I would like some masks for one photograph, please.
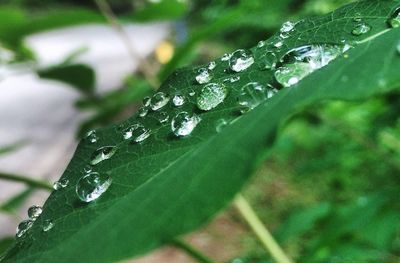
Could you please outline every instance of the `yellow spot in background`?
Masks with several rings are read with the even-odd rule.
[[[157,60],[162,64],[164,64],[171,60],[172,57],[174,53],[174,47],[171,42],[167,41],[162,41],[158,46],[155,51],[155,55]]]

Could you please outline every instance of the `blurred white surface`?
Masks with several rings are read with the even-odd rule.
[[[59,177],[69,161],[76,146],[74,138],[78,123],[84,116],[72,106],[80,94],[68,85],[57,82],[39,79],[32,73],[24,73],[5,77],[0,83],[0,148],[21,141],[28,141],[27,145],[12,153],[0,157],[0,171],[20,174],[37,178],[44,178],[52,181]],[[97,74],[97,92],[103,92],[117,87],[122,84],[125,77],[136,69],[138,61],[133,61],[127,52],[125,46],[120,37],[112,28],[102,25],[88,25],[41,33],[27,38],[26,42],[36,53],[40,66],[47,66],[59,63],[77,49],[87,48],[86,52],[80,55],[75,61],[91,65]],[[170,31],[170,25],[166,23],[155,23],[151,24],[128,25],[124,28],[130,37],[132,45],[142,57],[149,55],[163,39],[167,37]],[[0,204],[9,198],[25,189],[24,185],[0,180]],[[0,238],[9,235],[14,235],[17,222],[15,217],[0,213]],[[31,198],[26,206],[22,208],[18,220],[26,216],[25,212],[29,204],[42,204],[49,193],[39,191]],[[0,75],[16,73],[4,68]]]

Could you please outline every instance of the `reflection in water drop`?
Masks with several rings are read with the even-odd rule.
[[[252,52],[249,50],[239,49],[234,52],[229,60],[229,66],[232,71],[239,72],[243,71],[249,67],[254,63],[254,58]]]
[[[204,84],[209,82],[212,78],[212,75],[208,68],[200,68],[198,71],[198,75],[195,77],[196,81],[200,84]]]
[[[153,111],[154,111],[158,110],[162,108],[168,103],[169,99],[170,99],[168,95],[163,92],[156,92],[151,99],[150,106]]]
[[[202,89],[198,97],[197,98],[197,106],[199,109],[207,111],[214,108],[224,101],[227,95],[227,90],[225,86],[225,85],[217,83],[210,83],[205,86]]]
[[[183,112],[185,111],[179,113],[172,119],[171,124],[171,129],[174,134],[179,137],[184,136],[190,135],[194,129],[201,120],[199,116],[192,114],[192,115],[187,112]]]
[[[95,172],[87,174],[80,178],[76,186],[76,193],[80,200],[86,202],[90,202],[98,198],[108,189],[111,184],[111,179],[108,175],[102,174]]]

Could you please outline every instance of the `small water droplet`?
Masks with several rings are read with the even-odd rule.
[[[195,77],[196,81],[200,84],[204,84],[209,82],[212,78],[212,74],[210,72],[207,68],[200,68],[198,71],[198,75]]]
[[[191,115],[187,112],[184,111],[179,113],[172,119],[171,124],[171,129],[173,133],[177,136],[186,136],[192,133],[192,132],[197,125],[201,120],[202,119],[198,116],[194,114]]]
[[[33,225],[33,221],[31,220],[23,220],[18,226],[16,230],[16,236],[19,238],[23,236],[32,226]]]
[[[229,65],[230,69],[236,72],[240,72],[246,69],[251,66],[254,62],[254,58],[252,52],[249,50],[239,49],[234,52],[229,60]]]
[[[168,103],[169,99],[170,99],[168,95],[163,92],[156,92],[151,99],[150,108],[154,111],[158,110],[162,108]]]
[[[190,97],[191,95],[191,97],[195,95],[195,93],[196,95],[195,90],[191,89],[190,88],[188,93]]]
[[[260,70],[272,69],[275,68],[278,61],[277,57],[276,57],[275,53],[271,52],[266,52],[266,53],[262,55],[259,62],[258,61],[258,66]]]
[[[139,107],[138,113],[140,117],[144,117],[146,116],[148,112],[148,108],[144,106],[140,108]]]
[[[149,96],[145,96],[147,97],[144,97],[142,102],[143,104],[143,106],[148,107],[149,107],[151,102],[151,98]]]
[[[123,135],[124,139],[130,139],[138,143],[143,141],[149,137],[151,133],[151,131],[143,126],[142,124],[138,124],[138,123],[130,126],[126,129],[124,131]]]
[[[229,82],[232,83],[236,82],[240,80],[240,76],[231,76],[233,77],[229,78]]]
[[[42,207],[40,206],[34,205],[30,207],[29,206],[28,212],[27,210],[28,216],[31,220],[35,220],[39,217],[42,212]]]
[[[367,25],[369,24],[364,23],[360,23],[355,26],[351,32],[353,35],[358,36],[362,35],[370,31],[371,30],[371,26]]]
[[[283,45],[283,41],[282,41],[281,37],[277,36],[273,36],[269,41],[271,42],[269,44],[274,48],[280,49]]]
[[[283,39],[288,38],[290,33],[292,32],[295,26],[295,23],[291,22],[292,21],[288,21],[284,23],[283,23],[280,29],[280,37]]]
[[[92,170],[93,169],[91,165],[86,165],[83,170],[85,174],[86,173],[90,173]]]
[[[105,146],[98,149],[92,154],[90,163],[91,165],[95,165],[99,163],[112,157],[115,153],[117,149],[115,146]]]
[[[53,187],[54,190],[59,190],[68,186],[69,182],[69,180],[67,179],[61,179],[61,180],[54,182]]]
[[[257,48],[261,48],[265,46],[266,45],[266,41],[259,41],[257,45]]]
[[[168,121],[169,119],[169,115],[165,112],[159,112],[159,113],[155,115],[155,118],[160,122],[158,123],[162,124]]]
[[[237,99],[240,106],[240,111],[243,113],[247,112],[253,109],[259,105],[261,103],[266,100],[268,96],[268,92],[266,87],[261,84],[257,82],[251,82],[242,87],[242,88]]]
[[[362,21],[362,17],[361,13],[359,13],[357,12],[354,16],[353,21],[356,22],[361,22]]]
[[[42,226],[42,230],[45,232],[49,231],[50,230],[54,227],[54,224],[52,220],[48,219],[47,219],[45,220],[44,221]]]
[[[90,130],[88,133],[87,131],[86,138],[90,143],[96,143],[98,140],[99,139],[97,135],[95,130]]]
[[[228,122],[224,119],[219,119],[218,121],[217,119],[216,126],[216,130],[219,134],[228,124]]]
[[[216,66],[216,62],[215,61],[211,61],[210,63],[209,61],[208,68],[209,70],[213,70]]]
[[[393,28],[397,28],[400,27],[400,7],[399,7],[394,10],[394,11],[390,16],[387,22],[388,22],[389,26]]]
[[[80,200],[86,202],[90,202],[98,198],[108,189],[111,184],[112,180],[108,175],[102,174],[95,172],[87,174],[80,178],[76,186],[76,193]]]
[[[184,105],[185,103],[185,98],[182,94],[178,93],[173,96],[172,102],[175,107],[179,107]]]
[[[226,53],[221,57],[221,61],[226,61],[230,59],[232,55],[233,54]]]
[[[197,106],[199,109],[207,111],[214,108],[224,101],[227,95],[227,90],[225,86],[226,85],[215,83],[210,83],[203,87],[198,97],[197,98]]]

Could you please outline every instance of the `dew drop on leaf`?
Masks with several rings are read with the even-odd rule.
[[[148,112],[148,108],[144,106],[142,107],[140,107],[138,111],[138,113],[140,117],[144,117],[146,116]]]
[[[27,213],[28,213],[28,217],[32,220],[36,220],[36,218],[38,218],[42,212],[42,207],[40,206],[34,205],[30,207],[29,206]]]
[[[67,179],[61,179],[61,180],[54,182],[53,187],[54,190],[59,190],[68,186],[69,182],[69,180]]]
[[[231,70],[236,72],[240,72],[246,69],[251,66],[254,62],[254,58],[252,52],[249,50],[239,49],[234,52],[229,60],[229,66]]]
[[[201,120],[201,118],[193,113],[192,115],[187,112],[184,111],[179,113],[172,119],[171,124],[171,129],[174,134],[179,137],[184,136],[190,135],[194,129]]]
[[[93,169],[91,165],[86,165],[83,170],[85,174],[86,173],[90,173],[92,170]]]
[[[290,21],[288,21],[283,23],[280,29],[280,37],[284,39],[285,38],[289,37],[289,33],[294,29],[295,25],[296,24]]]
[[[356,36],[359,36],[364,34],[370,31],[371,30],[371,26],[367,25],[369,24],[363,23],[359,23],[361,24],[357,24],[352,30],[351,33]]]
[[[224,119],[219,119],[218,121],[217,119],[216,126],[216,130],[218,133],[222,131],[228,124],[228,122]]]
[[[212,75],[210,71],[206,68],[200,68],[198,71],[198,73],[195,78],[197,82],[197,83],[202,84],[208,83],[212,78]]]
[[[42,230],[45,232],[49,231],[50,230],[54,227],[54,224],[52,220],[48,219],[47,219],[45,220],[44,221],[42,226]]]
[[[257,45],[257,48],[261,48],[265,46],[266,45],[266,41],[259,41]]]
[[[227,61],[231,58],[232,54],[226,53],[221,57],[221,61]]]
[[[219,104],[223,102],[227,95],[227,90],[225,86],[225,85],[217,83],[209,83],[201,89],[201,91],[198,97],[197,98],[197,106],[199,109],[207,111],[212,109],[219,105]]]
[[[98,140],[99,139],[97,135],[95,130],[90,130],[92,131],[87,132],[86,136],[86,140],[87,140],[91,143],[96,143]]]
[[[76,193],[80,200],[86,202],[90,202],[98,198],[108,189],[111,184],[112,180],[108,175],[102,174],[96,172],[92,172],[85,175],[78,180],[76,187]]]
[[[133,140],[133,141],[138,143],[143,141],[149,137],[151,133],[150,129],[145,128],[142,124],[138,124],[138,123],[130,126],[124,130],[123,135],[124,139],[128,139]]]
[[[142,101],[143,105],[143,106],[147,107],[150,106],[151,100],[152,99],[148,96],[144,97]]]
[[[178,93],[179,94],[175,94],[172,99],[172,103],[175,107],[179,107],[184,105],[185,103],[185,98],[182,94]]]
[[[307,45],[295,48],[286,53],[281,60],[281,65],[274,73],[276,81],[285,87],[289,87],[295,84],[303,78],[310,74],[314,71],[325,66],[330,62],[349,49],[349,45],[340,45],[320,44],[318,45]]]
[[[361,22],[362,20],[362,15],[360,13],[356,13],[354,16],[353,21],[356,22]]]
[[[389,26],[393,28],[397,28],[400,27],[400,7],[398,7],[398,8],[394,10],[394,11],[390,16],[387,22],[388,22]]]
[[[168,95],[163,92],[156,92],[151,99],[150,106],[153,111],[159,110],[167,104],[169,100],[170,99]]]
[[[216,62],[215,61],[211,61],[210,63],[209,61],[208,68],[209,70],[213,70],[216,66]]]
[[[33,221],[31,220],[23,220],[18,226],[16,230],[16,237],[20,238],[21,237],[32,227],[33,223]]]
[[[99,163],[112,157],[115,153],[117,149],[115,146],[105,146],[98,149],[92,154],[90,164],[95,165]]]
[[[268,95],[266,87],[257,82],[250,82],[245,85],[241,88],[240,92],[237,98],[238,103],[240,107],[240,111],[243,113],[247,112],[253,109],[261,103],[267,99]]]
[[[162,124],[168,121],[169,119],[169,115],[165,112],[160,112],[154,115],[156,119],[157,119],[160,124]]]

